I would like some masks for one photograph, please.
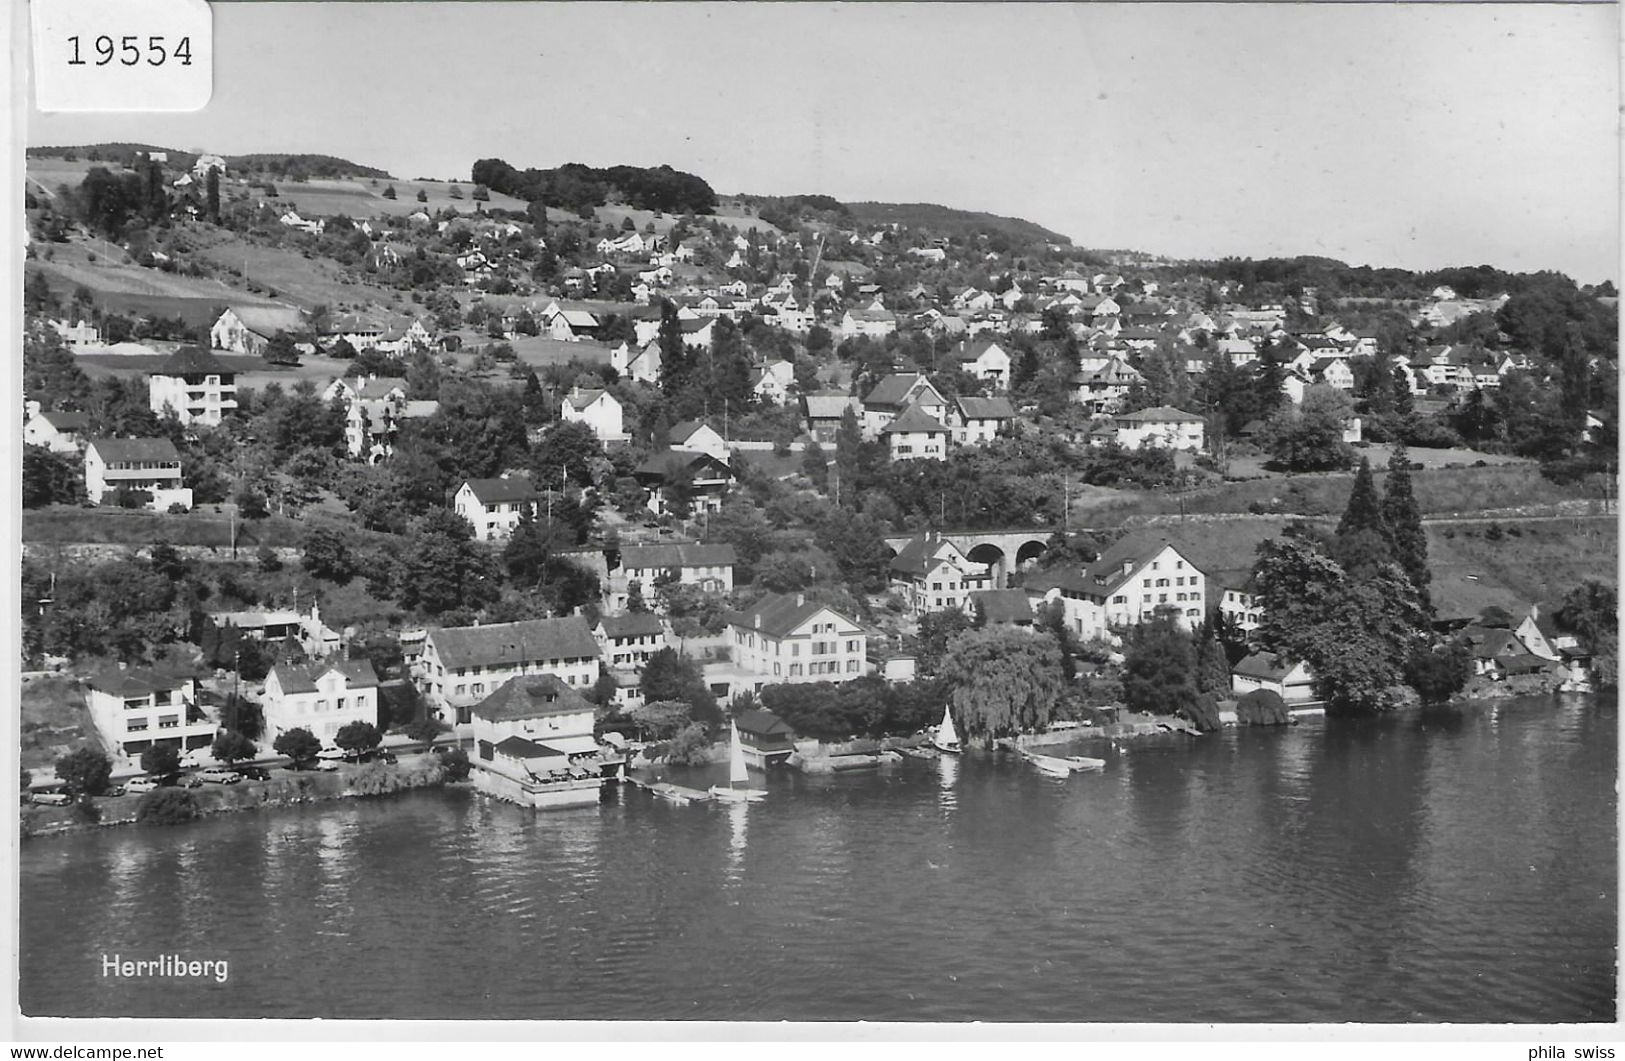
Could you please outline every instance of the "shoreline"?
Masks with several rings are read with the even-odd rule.
[[[354,799],[368,799],[434,788],[474,789],[471,782],[446,782],[441,764],[427,755],[396,766],[374,764],[346,773],[298,772],[269,781],[189,789],[199,804],[195,818],[177,823],[143,823],[135,817],[141,796],[98,798],[95,804],[104,817],[94,823],[77,818],[74,807],[23,806],[21,816],[19,841],[59,837],[125,826],[164,828],[222,815]],[[998,739],[993,746],[1013,750],[1096,740],[1131,741],[1147,737],[1168,737],[1182,733],[1200,737],[1189,725],[1166,728],[1157,724],[1174,716],[1153,716],[1108,727],[1084,727]],[[1456,698],[1441,704],[1411,703],[1373,717],[1394,716],[1429,709],[1492,706],[1511,698],[1579,696],[1602,697],[1602,693],[1553,690],[1519,693],[1508,690],[1497,695]],[[877,739],[874,743],[887,749],[908,745],[915,737]],[[1272,729],[1285,727],[1231,724],[1222,728]],[[1128,732],[1109,733],[1108,728],[1128,728]],[[647,788],[646,778],[632,782]],[[833,743],[820,750],[843,747]]]
[[[29,805],[21,807],[19,841],[57,837],[118,827],[167,828],[222,815],[352,799],[368,799],[438,787],[464,786],[468,783],[445,781],[441,763],[419,761],[390,766],[376,763],[348,773],[296,772],[264,782],[246,781],[238,785],[188,789],[197,804],[197,814],[190,820],[172,823],[142,822],[136,818],[141,796],[92,797],[102,819],[92,822],[78,817],[75,807],[49,807]]]

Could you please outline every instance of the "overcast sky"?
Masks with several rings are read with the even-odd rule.
[[[1615,5],[895,5],[216,4],[216,87],[211,105],[199,114],[166,116],[31,115],[31,145],[128,140],[228,154],[258,151],[323,152],[388,169],[393,175],[466,178],[473,160],[495,155],[517,166],[667,164],[702,175],[720,193],[825,193],[845,200],[924,201],[1026,217],[1092,248],[1132,248],[1179,256],[1322,254],[1354,263],[1414,267],[1487,263],[1513,270],[1559,268],[1584,283],[1619,277],[1618,12]]]

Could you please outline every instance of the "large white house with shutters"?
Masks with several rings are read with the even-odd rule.
[[[379,681],[370,660],[334,660],[303,665],[275,664],[266,678],[263,711],[265,723],[265,743],[269,746],[280,735],[294,728],[304,728],[331,747],[340,729],[353,722],[364,722],[375,726],[379,723],[378,700]]]
[[[765,684],[786,683],[844,682],[864,675],[866,663],[866,635],[861,625],[825,604],[807,600],[803,594],[767,594],[742,610],[729,613],[729,635],[735,667],[751,675],[758,690]]]
[[[466,728],[470,722],[470,709],[510,679],[522,675],[551,674],[575,689],[591,688],[599,676],[601,649],[584,617],[573,616],[477,626],[434,628],[427,632],[422,650],[413,667],[413,675],[429,706],[444,720]]]
[[[527,511],[533,514],[539,494],[528,478],[521,476],[493,479],[472,479],[464,481],[453,497],[453,510],[473,526],[475,539],[483,541],[506,539]]]
[[[1206,613],[1206,577],[1167,538],[1148,532],[1130,532],[1082,570],[1043,575],[1040,582],[1029,584],[1029,592],[1038,591],[1046,601],[1061,601],[1067,623],[1082,640],[1113,636],[1114,630],[1152,620],[1160,609],[1169,609],[1180,627],[1188,629],[1200,624]]]
[[[905,602],[910,613],[917,617],[934,612],[959,610],[969,616],[973,614],[971,593],[995,588],[993,574],[987,565],[970,561],[952,541],[928,532],[910,540],[892,561],[889,573],[891,587]]]

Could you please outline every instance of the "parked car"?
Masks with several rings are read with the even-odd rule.
[[[335,762],[343,760],[347,754],[344,750],[336,748],[323,748],[317,754],[318,761],[331,761]]]
[[[220,784],[238,784],[244,779],[237,771],[224,767],[215,766],[205,769],[198,775],[204,782]]]
[[[254,766],[239,766],[234,768],[238,774],[247,779],[260,781],[269,780],[271,776],[269,772],[262,767]]]
[[[127,790],[126,786],[122,785],[111,785],[98,795],[109,798],[118,797],[125,795]]]
[[[331,760],[322,760],[318,759],[310,768],[322,772],[334,772],[339,770],[339,764]]]
[[[31,793],[30,802],[40,805],[53,806],[64,806],[72,804],[73,800],[67,793],[58,791],[42,791]]]
[[[162,786],[158,779],[150,777],[136,777],[125,784],[125,791],[130,794],[142,794]]]

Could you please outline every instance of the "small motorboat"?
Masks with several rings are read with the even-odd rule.
[[[1022,750],[1022,757],[1044,772],[1053,776],[1065,776],[1078,771],[1104,769],[1107,762],[1103,759],[1080,756],[1061,757],[1044,755]]]

